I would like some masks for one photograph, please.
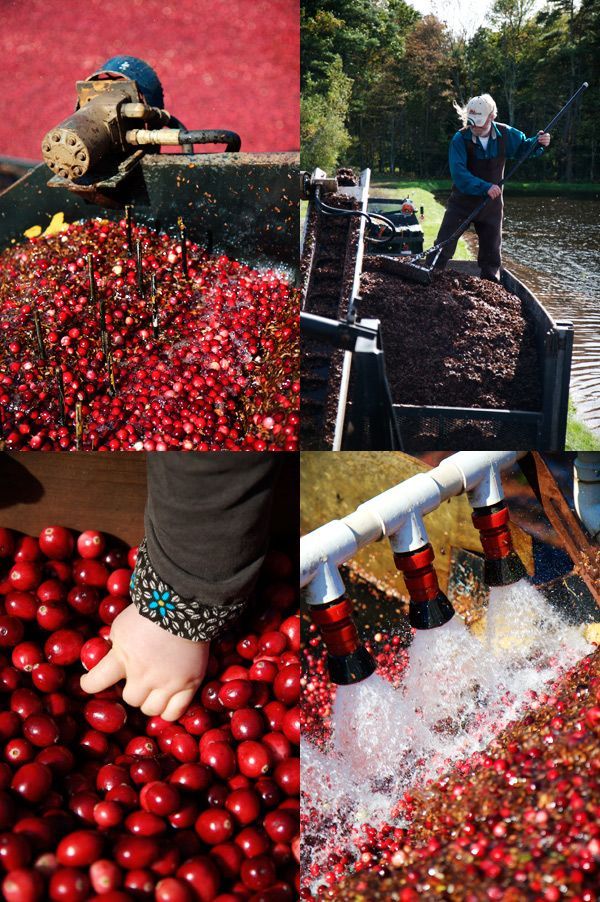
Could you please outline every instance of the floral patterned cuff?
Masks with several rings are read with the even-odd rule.
[[[243,599],[227,606],[215,606],[207,605],[194,598],[182,598],[160,578],[150,563],[145,537],[139,547],[136,565],[131,578],[130,587],[131,598],[141,615],[151,620],[172,634],[195,641],[207,641],[219,636],[231,621],[238,619],[248,603],[248,599]]]

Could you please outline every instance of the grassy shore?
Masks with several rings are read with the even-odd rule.
[[[511,181],[505,185],[505,195],[559,196],[579,196],[600,197],[600,183],[576,183],[527,181],[515,182]],[[401,184],[407,191],[416,188],[422,188],[430,192],[450,191],[451,181],[447,179],[400,180],[398,176],[393,176],[386,174],[372,173],[371,182],[384,187],[395,187]]]
[[[566,446],[566,450],[575,451],[600,451],[600,437],[597,433],[593,432],[584,424],[578,419],[576,409],[572,400],[570,398],[567,425]]]

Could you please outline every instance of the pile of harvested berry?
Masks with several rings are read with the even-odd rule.
[[[132,227],[130,242],[125,223],[92,220],[69,226],[66,231],[7,249],[0,257],[0,421],[5,445],[12,449],[53,450],[149,450],[293,450],[297,449],[299,396],[299,355],[296,293],[283,276],[272,271],[259,272],[223,256],[209,256],[189,240],[178,243],[143,226]]]
[[[460,900],[548,900],[554,902],[564,898],[592,902],[597,899],[600,865],[600,758],[597,753],[600,736],[600,650],[578,663],[554,688],[534,701],[531,712],[506,730],[485,751],[457,767],[443,779],[404,803],[411,816],[409,828],[366,829],[358,875],[348,879],[334,897],[351,900],[405,900],[449,898]]]
[[[0,528],[0,738],[0,865],[3,897],[10,902],[109,900],[155,899],[159,902],[264,902],[298,897],[300,625],[295,608],[294,566],[288,555],[275,550],[267,556],[260,591],[264,609],[211,646],[207,679],[187,713],[175,724],[146,716],[122,703],[119,685],[90,698],[79,689],[80,676],[107,654],[110,623],[129,603],[128,586],[137,551],[109,542],[101,533],[86,531],[77,536],[62,527],[47,527],[37,540]]]

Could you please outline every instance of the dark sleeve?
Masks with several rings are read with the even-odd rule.
[[[132,580],[132,597],[140,612],[170,631],[195,640],[211,639],[230,620],[238,617],[250,597],[267,548],[272,491],[278,465],[277,455],[264,452],[175,452],[147,454],[148,493],[145,517],[146,534]]]

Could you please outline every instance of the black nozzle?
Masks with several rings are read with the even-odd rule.
[[[505,557],[497,559],[485,559],[484,566],[484,581],[490,587],[510,585],[518,581],[527,576],[526,570],[519,556],[514,551]]]
[[[376,664],[374,659],[364,646],[360,645],[354,651],[342,656],[327,655],[327,664],[330,678],[332,682],[338,685],[348,685],[357,683],[369,677],[376,670]]]
[[[439,627],[446,623],[453,617],[455,612],[451,603],[447,597],[442,591],[439,591],[434,598],[424,601],[410,601],[409,612],[409,619],[411,627],[421,630],[427,630]]]

